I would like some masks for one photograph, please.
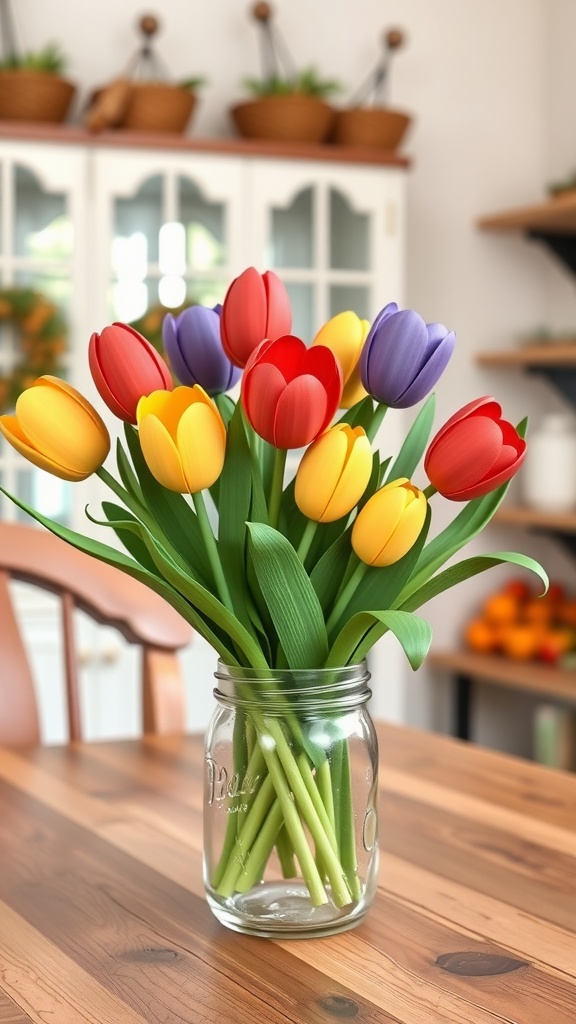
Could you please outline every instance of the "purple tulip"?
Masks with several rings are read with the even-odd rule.
[[[220,308],[211,309],[197,304],[184,310],[176,317],[168,313],[163,322],[162,333],[165,350],[173,370],[182,384],[193,386],[198,383],[210,396],[227,391],[234,386],[241,376],[241,370],[232,364],[223,350],[220,335]]]
[[[360,362],[362,383],[367,391],[380,403],[395,408],[408,408],[418,403],[431,391],[446,367],[455,346],[455,333],[436,323],[428,324],[415,312],[410,310],[399,311],[395,303],[389,303],[377,316],[366,339]]]

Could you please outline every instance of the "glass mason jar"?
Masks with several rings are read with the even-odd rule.
[[[204,819],[204,876],[207,900],[215,916],[232,930],[272,937],[316,937],[350,929],[361,921],[375,896],[378,862],[377,807],[378,742],[366,705],[371,695],[366,662],[352,667],[312,670],[271,670],[265,673],[219,664],[217,673],[216,708],[206,735]]]

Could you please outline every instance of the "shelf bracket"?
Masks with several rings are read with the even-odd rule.
[[[528,238],[543,242],[568,268],[574,274],[576,274],[576,235],[572,234],[562,234],[552,233],[535,229],[528,229],[526,233]]]
[[[571,405],[576,406],[576,368],[564,366],[530,366],[526,368],[528,373],[535,373],[546,377],[553,386],[569,401]]]

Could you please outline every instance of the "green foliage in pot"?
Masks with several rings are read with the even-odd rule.
[[[0,70],[7,70],[12,71],[17,70],[38,72],[59,75],[63,74],[67,61],[57,43],[49,43],[43,49],[36,51],[31,51],[21,54],[10,54],[0,62]]]
[[[253,95],[259,98],[271,96],[286,95],[297,93],[319,98],[323,98],[342,90],[341,84],[336,79],[321,79],[314,68],[310,67],[291,77],[276,75],[261,79],[246,79],[243,84]]]

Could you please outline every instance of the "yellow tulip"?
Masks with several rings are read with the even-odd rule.
[[[359,427],[353,428],[346,424],[336,424],[316,440],[307,450],[303,457],[297,472],[295,484],[295,500],[301,512],[310,519],[320,522],[332,522],[346,515],[353,509],[366,489],[372,471],[372,455],[370,443],[363,428]]]
[[[90,476],[102,465],[108,454],[110,446],[109,434],[100,416],[88,401],[75,389],[63,380],[48,375],[38,378],[32,386],[21,393],[16,402],[15,415],[0,416],[0,430],[9,443],[34,465],[60,478],[71,481],[80,481]]]
[[[160,390],[140,399],[136,411],[141,448],[148,467],[156,480],[169,490],[194,494],[212,485],[219,477],[223,467],[226,443],[226,429],[216,405],[199,385],[178,387],[173,391]]]
[[[361,560],[371,566],[381,567],[393,564],[405,555],[415,543],[423,527],[426,515],[427,503],[423,492],[414,486],[405,478],[399,478],[384,486],[371,497],[356,518],[352,532],[351,541],[354,551]]]
[[[365,397],[367,393],[362,385],[359,365],[360,355],[370,327],[369,321],[360,319],[353,311],[346,311],[335,316],[321,327],[311,345],[322,345],[329,348],[336,357],[342,370],[344,386],[340,407],[348,409]]]

